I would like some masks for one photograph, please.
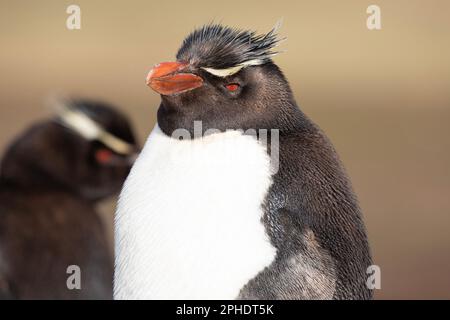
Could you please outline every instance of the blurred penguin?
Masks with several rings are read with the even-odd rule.
[[[58,115],[53,119],[36,124],[27,130],[10,145],[3,157],[0,169],[0,298],[8,299],[112,299],[113,261],[101,219],[96,211],[95,204],[119,191],[136,157],[137,147],[131,126],[125,116],[107,104],[78,100],[58,104]]]

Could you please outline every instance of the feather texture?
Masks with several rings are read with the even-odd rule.
[[[277,52],[273,50],[281,40],[277,35],[278,23],[272,30],[265,34],[258,34],[253,31],[236,29],[216,24],[210,24],[197,29],[187,36],[177,54],[177,60],[189,61],[192,64],[198,67],[219,70],[232,68],[240,66],[255,65],[247,63],[251,61],[259,64],[263,64],[269,61]]]

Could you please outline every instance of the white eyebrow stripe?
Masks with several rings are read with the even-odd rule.
[[[219,77],[226,77],[235,74],[241,70],[243,68],[248,66],[252,66],[259,65],[263,63],[263,60],[257,59],[253,59],[255,60],[250,60],[242,63],[236,66],[224,69],[218,69],[212,68],[202,67],[203,70],[208,71],[207,72]]]
[[[224,69],[204,68],[203,67],[201,68],[209,73],[219,77],[226,77],[235,74],[241,70],[244,66],[240,65],[229,68],[225,69]]]
[[[112,150],[120,154],[127,155],[133,153],[134,149],[132,145],[106,131],[103,127],[94,121],[82,112],[68,108],[67,106],[62,106],[58,115],[63,125],[77,133],[85,139],[90,141],[97,140],[101,142]]]

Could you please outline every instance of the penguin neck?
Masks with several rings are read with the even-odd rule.
[[[291,132],[309,132],[318,130],[315,125],[301,110],[292,96],[288,100],[272,105],[266,112],[265,116],[255,119],[251,119],[244,122],[232,121],[233,120],[219,122],[211,115],[195,118],[189,116],[185,116],[182,112],[171,107],[166,106],[166,101],[162,101],[157,113],[158,125],[162,132],[168,136],[173,136],[175,132],[181,129],[188,133],[192,137],[203,136],[207,132],[211,130],[223,132],[230,130],[241,130],[245,131],[250,130],[263,130],[278,129],[282,135]]]
[[[28,193],[33,192],[46,192],[53,191],[61,193],[73,193],[73,190],[53,176],[38,166],[35,166],[19,159],[14,159],[6,158],[3,162],[0,171],[0,185],[4,188],[15,190]]]

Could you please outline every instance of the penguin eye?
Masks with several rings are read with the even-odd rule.
[[[229,92],[234,92],[238,90],[240,86],[239,84],[235,83],[230,83],[226,85],[225,86]]]
[[[95,152],[95,158],[98,163],[103,164],[109,163],[111,159],[113,155],[113,154],[110,150],[106,149],[102,148],[104,149],[100,149]]]

